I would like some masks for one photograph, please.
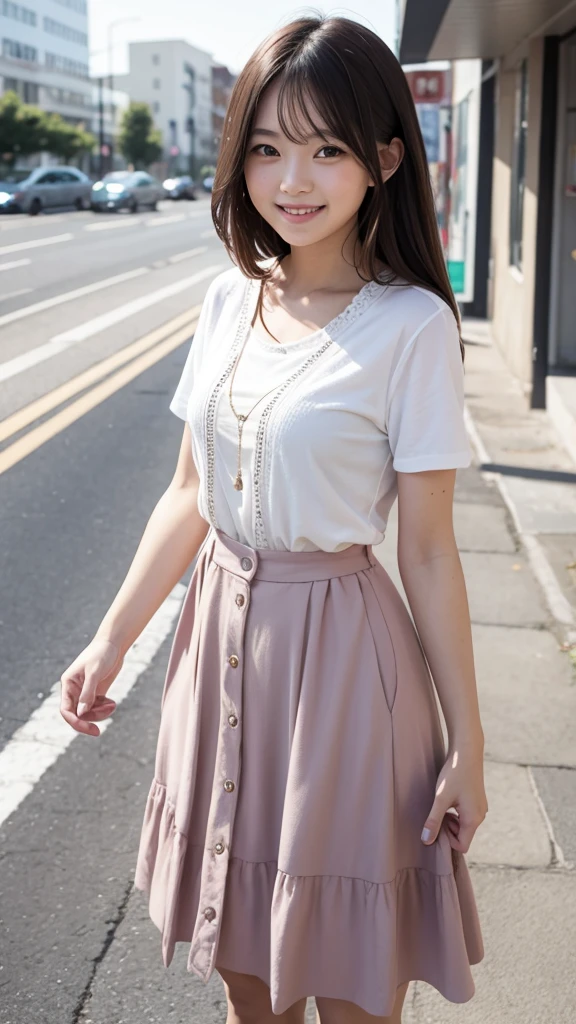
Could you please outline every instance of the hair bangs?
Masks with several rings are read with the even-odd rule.
[[[279,123],[284,133],[291,142],[304,144],[312,134],[323,138],[340,140],[349,146],[360,160],[367,166],[367,155],[361,125],[364,119],[351,82],[346,75],[337,73],[342,70],[336,66],[330,76],[332,88],[328,91],[322,84],[326,79],[326,57],[331,58],[324,47],[316,49],[310,46],[294,58],[281,74],[277,109]],[[374,139],[374,159],[377,153]]]

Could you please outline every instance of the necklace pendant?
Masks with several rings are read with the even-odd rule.
[[[243,485],[242,476],[240,472],[239,472],[236,477],[235,481],[234,482],[234,489],[238,490],[239,491],[243,490]]]

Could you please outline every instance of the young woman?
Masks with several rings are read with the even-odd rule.
[[[467,597],[451,521],[455,470],[471,462],[463,415],[463,369],[458,317],[439,243],[423,142],[405,77],[390,49],[368,29],[345,19],[302,18],[277,32],[256,51],[237,81],[230,104],[213,193],[214,225],[237,266],[212,281],[171,409],[186,422],[174,479],[154,510],[125,581],[90,645],[64,674],[62,714],[74,729],[93,736],[115,706],[107,694],[126,652],[192,561],[198,556],[175,634],[163,696],[155,775],[145,814],[135,885],[149,892],[151,917],[161,930],[164,962],[169,964],[177,941],[190,943],[188,968],[207,981],[215,967],[225,983],[229,1024],[303,1024],[306,996],[316,996],[320,1024],[399,1023],[408,981],[424,979],[451,1001],[466,1002],[475,992],[470,967],[484,956],[480,928],[465,855],[487,809],[483,780],[483,737],[476,690]],[[374,553],[396,495],[399,501],[398,563],[414,621]],[[445,746],[432,678],[447,722]]]

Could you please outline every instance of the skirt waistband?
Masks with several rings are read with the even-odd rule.
[[[307,552],[296,552],[271,549],[256,549],[229,537],[220,530],[211,528],[205,540],[213,561],[223,569],[249,581],[255,579],[270,582],[313,582],[356,573],[377,564],[371,545],[354,544],[338,552],[315,551]]]

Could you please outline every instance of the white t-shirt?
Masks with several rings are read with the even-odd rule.
[[[463,418],[464,388],[457,325],[450,307],[432,292],[412,285],[371,282],[364,286],[348,307],[324,328],[283,346],[249,328],[257,302],[259,285],[234,268],[217,276],[207,291],[195,335],[170,409],[191,425],[193,455],[200,477],[198,508],[204,518],[227,535],[253,547],[298,551],[338,551],[354,543],[377,544],[383,539],[389,512],[397,495],[396,473],[469,466],[472,458]],[[232,397],[237,412],[245,415],[270,388],[244,424],[242,444],[243,490],[235,490],[238,446],[237,421],[230,407],[228,391],[234,360],[249,330],[249,337],[236,371]]]

